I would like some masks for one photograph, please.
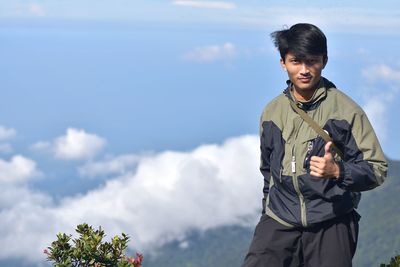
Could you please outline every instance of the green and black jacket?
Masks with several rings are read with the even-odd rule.
[[[306,227],[347,213],[353,210],[357,205],[362,191],[370,190],[383,183],[387,172],[387,164],[378,140],[370,123],[365,113],[353,100],[337,89],[334,84],[322,77],[318,87],[310,101],[296,104],[301,108],[329,134],[335,144],[344,154],[343,158],[336,157],[340,170],[340,179],[323,179],[311,176],[309,172],[309,162],[312,155],[323,157],[325,142],[292,108],[289,101],[293,101],[290,82],[286,90],[267,105],[262,114],[260,125],[261,171],[264,177],[264,187],[263,212],[284,225]]]

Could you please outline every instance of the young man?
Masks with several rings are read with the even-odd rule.
[[[372,189],[381,184],[386,176],[387,164],[379,143],[366,115],[360,107],[347,96],[336,88],[334,84],[320,75],[328,62],[326,37],[320,29],[313,25],[301,23],[284,30],[275,32],[271,35],[281,55],[281,65],[288,75],[287,87],[282,94],[271,101],[263,111],[260,124],[261,172],[264,177],[263,214],[256,228],[248,253],[242,266],[247,267],[281,266],[332,267],[345,267],[352,266],[352,258],[356,249],[358,233],[358,221],[360,217],[355,210],[360,199],[360,192]],[[333,142],[327,141],[302,117],[293,104],[305,112],[320,127],[327,133]]]

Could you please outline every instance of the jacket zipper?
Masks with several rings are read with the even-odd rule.
[[[299,198],[300,204],[300,210],[301,214],[300,214],[302,226],[307,227],[306,211],[306,207],[304,199],[304,197],[301,192],[296,173],[296,161],[295,150],[296,142],[294,141],[294,144],[292,148],[292,156],[291,167],[293,179],[293,182],[294,188]],[[294,140],[296,140],[298,136],[299,130],[303,121],[301,121],[296,132],[296,136]]]

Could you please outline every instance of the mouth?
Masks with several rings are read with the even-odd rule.
[[[303,83],[310,83],[312,79],[312,77],[302,77],[297,79],[299,80],[299,81]]]

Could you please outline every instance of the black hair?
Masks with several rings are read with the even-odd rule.
[[[301,59],[305,59],[309,56],[323,55],[325,62],[327,58],[327,40],[325,35],[319,28],[314,25],[306,23],[299,23],[292,26],[288,29],[273,32],[271,35],[274,44],[279,51],[282,59],[285,60],[285,57],[289,52],[294,54],[297,58]]]

